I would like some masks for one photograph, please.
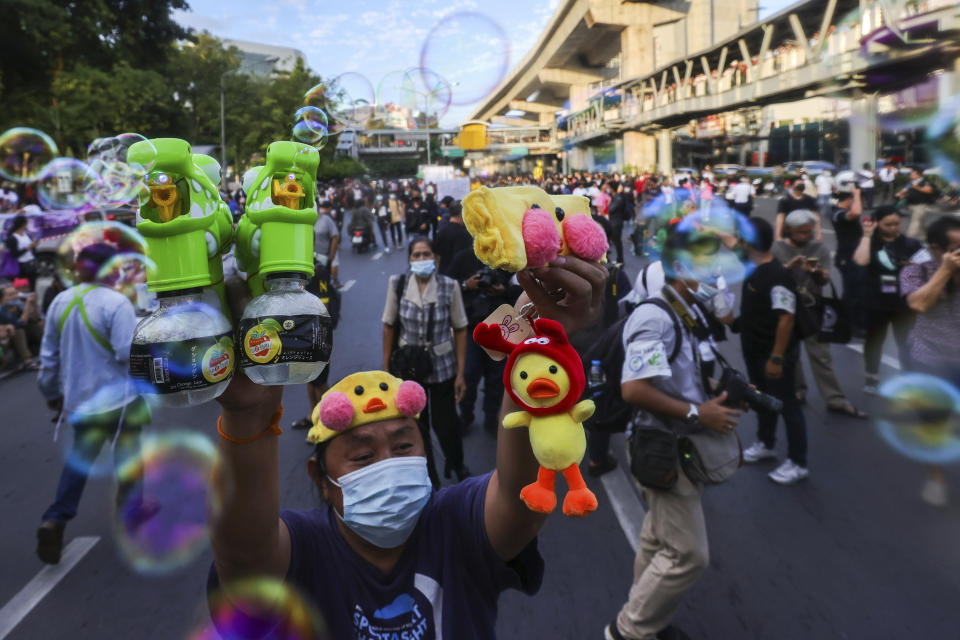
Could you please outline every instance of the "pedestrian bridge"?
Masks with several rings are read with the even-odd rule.
[[[639,23],[640,5],[647,5],[648,16],[657,11],[682,15],[684,3],[690,16],[706,2],[623,3],[624,9],[607,17],[598,9],[604,0],[570,0],[561,3],[541,39],[531,52],[476,109],[471,118],[500,122],[508,115],[539,118],[540,127],[549,128],[554,153],[615,135],[624,137],[624,157],[629,164],[652,165],[655,147],[662,162],[669,143],[669,130],[703,116],[824,95],[850,98],[868,129],[876,120],[876,95],[914,85],[938,70],[953,71],[960,56],[960,5],[954,0],[805,0],[736,31],[709,48],[674,57],[671,61],[632,75],[626,72],[641,66],[639,58],[657,58],[664,45],[656,36],[660,25],[653,23],[651,48],[649,28]],[[868,131],[851,132],[852,162],[875,161],[877,150],[870,147]],[[710,2],[710,11],[737,11],[738,3]],[[566,34],[563,44],[550,43]],[[954,80],[954,93],[960,90],[960,81]],[[558,69],[563,58],[568,69]],[[584,63],[593,62],[589,74]],[[709,36],[694,41],[709,42]]]

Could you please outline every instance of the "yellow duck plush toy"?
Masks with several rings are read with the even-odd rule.
[[[579,401],[586,383],[581,358],[569,343],[562,325],[550,319],[539,319],[532,322],[536,334],[517,345],[506,340],[498,324],[479,324],[474,331],[474,340],[482,347],[509,354],[503,379],[506,391],[524,410],[505,415],[503,424],[506,429],[528,426],[532,450],[540,465],[537,481],[523,488],[520,497],[531,510],[542,513],[551,513],[556,506],[555,480],[557,472],[563,473],[569,489],[562,505],[565,515],[582,517],[594,511],[598,505],[596,497],[587,487],[579,470],[586,448],[586,439],[582,422],[593,414],[595,407],[592,400]]]
[[[342,432],[362,425],[399,417],[417,418],[426,405],[426,395],[424,389],[416,382],[402,380],[382,371],[367,371],[353,374],[344,378],[325,393],[312,412],[311,419],[314,425],[307,434],[307,441],[313,445],[329,440]]]
[[[468,194],[463,200],[463,222],[474,239],[474,251],[478,258],[488,266],[513,272],[546,265],[560,255],[573,255],[592,261],[598,261],[605,257],[608,246],[605,231],[590,217],[589,200],[583,196],[564,195],[550,196],[540,188],[529,186],[492,188],[481,187]]]

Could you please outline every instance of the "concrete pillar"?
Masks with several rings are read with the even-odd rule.
[[[640,169],[641,171],[651,169],[657,164],[656,147],[656,140],[654,136],[635,131],[626,131],[623,135],[623,161],[625,165],[631,165]]]
[[[662,130],[657,133],[657,169],[664,174],[668,174],[673,171],[672,161],[673,163],[672,135],[669,130]]]
[[[621,77],[628,79],[654,72],[653,39],[653,31],[651,26],[646,24],[639,25],[628,25],[621,33]]]
[[[870,163],[871,167],[875,167],[878,155],[878,101],[876,96],[858,96],[851,101],[850,136],[850,165],[853,170],[860,169],[864,163]]]

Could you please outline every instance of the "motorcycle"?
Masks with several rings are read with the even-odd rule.
[[[351,246],[356,253],[364,253],[372,247],[376,246],[373,229],[368,226],[363,228],[350,228]]]

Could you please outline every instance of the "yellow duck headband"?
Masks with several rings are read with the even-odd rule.
[[[403,380],[383,371],[367,371],[351,374],[341,380],[326,392],[311,414],[313,425],[307,436],[307,441],[312,444],[323,443],[343,432],[361,425],[403,417],[417,418],[427,403],[424,389],[416,382]]]

